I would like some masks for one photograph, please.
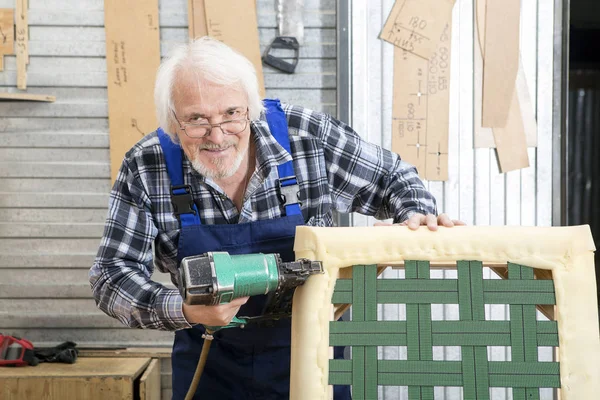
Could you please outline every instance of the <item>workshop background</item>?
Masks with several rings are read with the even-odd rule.
[[[29,0],[29,63],[27,67],[27,93],[56,96],[56,102],[0,101],[0,331],[30,339],[37,346],[52,346],[68,340],[83,348],[170,347],[173,333],[129,329],[97,309],[92,298],[87,276],[101,238],[111,184],[104,0]],[[561,199],[560,141],[565,117],[561,101],[564,71],[562,40],[564,5],[560,0],[522,0],[520,45],[523,68],[537,123],[536,146],[527,147],[529,167],[501,174],[494,148],[475,146],[475,96],[475,0],[457,0],[452,13],[447,180],[425,182],[438,201],[440,210],[473,225],[551,225],[563,222]],[[378,37],[395,1],[389,0],[362,1],[304,0],[305,41],[300,48],[300,58],[295,74],[286,74],[263,65],[266,96],[337,115],[368,140],[392,149],[394,46]],[[188,41],[188,0],[159,0],[160,54],[164,57],[174,45]],[[277,35],[277,0],[255,0],[261,53]],[[17,57],[7,54],[0,77],[2,92],[17,93]],[[170,398],[171,377],[168,356],[161,363],[162,399]],[[387,387],[380,390],[380,399],[406,399],[406,387]],[[342,225],[370,226],[374,219],[355,215],[338,219]],[[456,319],[458,307],[440,306],[434,313],[434,319]],[[436,397],[450,399],[460,398],[460,388],[436,390]],[[397,319],[405,311],[400,307],[384,306],[382,315]],[[495,319],[508,319],[505,306],[489,307],[488,311]],[[442,348],[437,353],[443,360],[458,357],[456,348]],[[383,358],[402,357],[403,348],[381,349]],[[498,361],[510,355],[506,348],[493,349],[493,355]],[[500,389],[494,392],[495,399],[511,398],[508,390]],[[168,275],[156,273],[154,279],[170,286]],[[0,8],[14,8],[15,0],[0,0]],[[397,276],[403,271],[389,271],[386,276]]]

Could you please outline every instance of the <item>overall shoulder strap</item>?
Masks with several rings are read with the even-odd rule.
[[[298,197],[299,187],[295,174],[292,160],[285,163],[278,165],[279,185],[279,193],[280,199],[284,205],[286,215],[301,215]],[[291,155],[291,151],[289,137],[287,119],[279,100],[275,99],[267,99],[263,101],[266,108],[266,116],[270,131],[279,144]]]
[[[168,175],[171,183],[170,188],[171,199],[174,209],[174,214],[180,219],[182,228],[186,226],[200,225],[201,223],[197,207],[193,201],[192,190],[190,186],[184,184],[183,173],[183,151],[181,147],[173,142],[168,135],[160,127],[157,131],[160,143],[164,156]]]

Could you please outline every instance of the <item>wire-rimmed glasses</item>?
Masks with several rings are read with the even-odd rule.
[[[183,130],[186,135],[191,138],[203,138],[210,135],[211,132],[214,127],[219,127],[224,135],[235,135],[244,131],[248,124],[247,111],[242,114],[244,118],[241,118],[223,121],[219,123],[197,122],[181,122],[177,117],[174,110],[172,111],[174,116],[178,123],[181,130]]]

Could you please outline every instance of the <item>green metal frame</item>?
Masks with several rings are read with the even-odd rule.
[[[555,305],[553,280],[535,280],[532,268],[508,263],[508,280],[483,280],[483,264],[478,261],[457,261],[458,279],[430,279],[430,266],[428,261],[406,261],[405,266],[405,279],[377,279],[377,265],[353,266],[352,279],[338,279],[332,299],[333,304],[352,304],[352,321],[336,321],[330,323],[330,346],[352,346],[352,360],[330,360],[329,384],[352,385],[353,399],[377,400],[378,386],[408,386],[409,399],[434,399],[434,387],[463,387],[463,399],[489,399],[490,387],[513,387],[513,399],[539,400],[539,388],[560,388],[559,362],[538,362],[538,346],[558,346],[558,330],[556,321],[536,321],[536,305]],[[377,304],[406,304],[406,321],[377,321]],[[459,321],[431,321],[431,304],[459,304]],[[484,304],[508,304],[510,308],[510,321],[485,321]],[[433,346],[461,346],[461,361],[433,361]],[[377,360],[378,346],[407,346],[407,360]],[[488,361],[487,346],[511,346],[511,361],[499,362]]]

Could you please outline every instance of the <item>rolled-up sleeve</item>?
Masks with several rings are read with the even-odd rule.
[[[418,175],[416,168],[402,160],[397,154],[361,139],[357,133],[347,125],[326,114],[320,114],[321,121],[317,134],[323,142],[325,157],[328,169],[329,186],[337,209],[342,212],[356,212],[382,219],[393,218],[394,222],[402,222],[415,213],[428,214],[437,214],[436,200],[425,187]]]
[[[139,178],[135,164],[126,160],[122,165],[110,195],[108,216],[98,252],[89,274],[90,283],[97,306],[108,315],[117,319],[127,326],[138,328],[147,328],[171,331],[190,327],[182,312],[182,299],[178,291],[151,280],[153,269],[153,259],[152,244],[158,233],[151,212],[151,203]]]

